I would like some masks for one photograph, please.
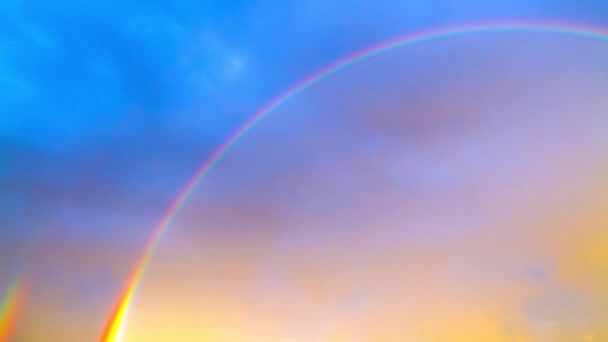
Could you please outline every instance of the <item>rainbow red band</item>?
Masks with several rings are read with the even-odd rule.
[[[114,342],[121,341],[128,314],[128,310],[134,299],[136,292],[149,263],[161,239],[180,209],[199,183],[212,168],[233,145],[252,128],[285,102],[322,80],[354,65],[386,53],[403,47],[438,41],[460,36],[479,34],[500,33],[537,33],[551,35],[572,37],[603,42],[608,42],[608,31],[570,25],[517,23],[503,24],[492,23],[465,26],[454,28],[432,30],[395,39],[354,54],[317,71],[281,93],[255,113],[231,134],[202,164],[182,189],[169,207],[149,238],[138,261],[106,326],[101,341],[108,342]]]

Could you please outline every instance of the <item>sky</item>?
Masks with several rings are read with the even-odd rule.
[[[344,69],[288,99],[232,146],[194,190],[158,245],[128,315],[123,341],[600,341],[608,339],[608,238],[606,234],[608,119],[608,43],[565,36],[517,32],[487,33],[449,38],[401,48]],[[0,309],[0,320],[11,319],[6,341],[97,341],[155,225],[199,166],[251,115],[305,77],[354,53],[409,34],[476,23],[519,22],[596,28],[608,33],[608,4],[604,1],[434,1],[208,1],[9,1],[0,3]]]

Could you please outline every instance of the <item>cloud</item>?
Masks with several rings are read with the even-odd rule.
[[[606,80],[600,76],[606,62],[603,46],[567,40],[487,35],[401,50],[336,74],[287,102],[234,146],[198,188],[160,245],[129,322],[130,338],[152,340],[170,336],[263,340],[290,338],[411,339],[444,340],[446,335],[486,339],[516,336],[551,340],[558,336],[602,335],[606,314],[604,195],[597,190],[605,174],[605,136]],[[560,18],[594,18],[601,10],[544,12],[546,4],[508,6],[497,0],[474,12],[469,3],[459,3],[448,12],[443,5],[383,2],[371,6],[356,2],[346,7],[313,1],[302,4],[234,4],[177,2],[165,5],[109,2],[103,5],[43,4],[12,11],[4,27],[11,37],[0,45],[1,88],[7,89],[0,147],[0,210],[2,271],[24,262],[35,274],[35,292],[20,331],[23,340],[55,339],[65,341],[94,339],[151,228],[194,170],[235,127],[276,94],[314,70],[362,48],[420,28],[468,20],[506,18],[512,11],[521,17]],[[578,326],[567,313],[574,312],[586,322]]]

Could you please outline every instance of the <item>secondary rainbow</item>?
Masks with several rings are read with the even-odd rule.
[[[608,42],[608,31],[599,29],[567,24],[539,23],[486,23],[438,29],[407,35],[363,50],[329,65],[306,77],[281,93],[257,111],[232,133],[226,139],[201,165],[180,191],[150,235],[137,262],[105,327],[101,340],[105,342],[116,342],[121,341],[128,314],[129,308],[133,301],[135,294],[155,250],[177,213],[202,179],[232,146],[252,128],[276,109],[287,101],[323,79],[342,71],[354,65],[402,47],[437,41],[459,36],[494,33],[539,33],[549,35],[566,36],[604,42]]]
[[[22,274],[19,274],[13,278],[0,304],[0,342],[9,341],[13,332],[16,321],[23,302],[24,294],[24,282]]]

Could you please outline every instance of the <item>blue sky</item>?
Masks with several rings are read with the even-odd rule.
[[[148,218],[151,208],[163,208],[199,163],[241,122],[284,89],[321,67],[364,48],[405,34],[427,29],[464,23],[507,20],[575,23],[596,26],[607,25],[608,5],[605,1],[484,1],[482,5],[475,1],[397,1],[393,0],[340,2],[313,0],[300,2],[280,1],[140,1],[3,1],[0,10],[0,191],[3,234],[29,236],[32,221],[63,208],[101,207],[114,212],[116,202],[128,213]]]
[[[0,5],[0,139],[2,152],[2,178],[23,172],[19,168],[59,168],[56,172],[69,174],[71,172],[82,173],[58,161],[63,158],[82,164],[100,164],[92,169],[101,174],[102,182],[121,182],[145,173],[155,165],[177,157],[183,166],[179,170],[164,172],[165,176],[181,178],[236,126],[259,107],[292,83],[329,63],[368,46],[402,35],[433,27],[453,25],[464,21],[530,20],[601,25],[607,16],[608,6],[604,1],[350,1],[348,4],[332,1],[277,2],[277,1],[132,1],[74,2],[74,1],[5,1]],[[33,164],[42,163],[44,158],[53,165],[33,165],[14,156],[44,155],[46,158],[33,157]],[[33,182],[62,182],[51,177],[31,175]],[[110,166],[99,160],[113,159]],[[76,183],[75,176],[64,176]]]
[[[17,268],[45,257],[32,252],[57,239],[67,246],[94,246],[108,241],[127,248],[136,248],[195,169],[238,125],[282,91],[329,63],[381,42],[423,30],[479,22],[512,21],[566,23],[582,26],[608,27],[608,2],[603,0],[569,1],[454,0],[302,1],[125,1],[5,0],[0,3],[0,274],[0,281],[8,278]],[[109,295],[131,263],[106,262],[117,267],[110,272],[100,260],[102,271],[113,275],[104,288]],[[288,131],[292,122],[284,120],[281,127]]]

